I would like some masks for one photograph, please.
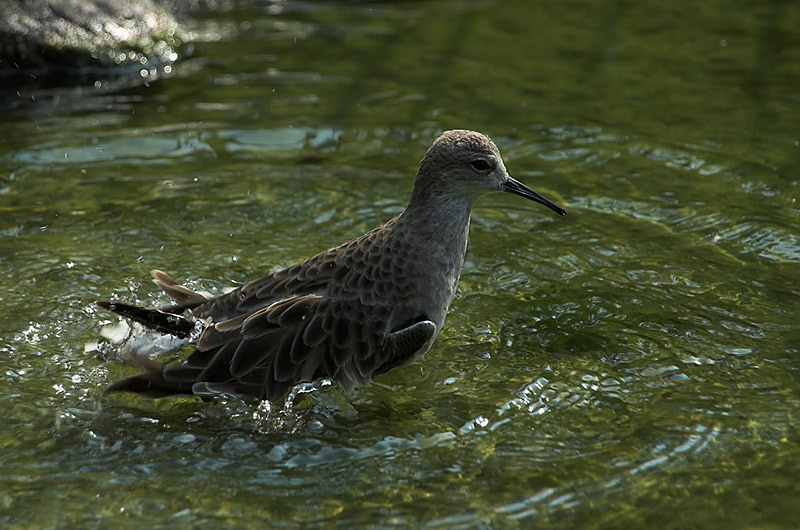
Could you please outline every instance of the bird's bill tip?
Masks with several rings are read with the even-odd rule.
[[[566,210],[560,206],[551,201],[534,191],[529,187],[513,178],[509,177],[507,181],[503,185],[503,191],[515,194],[541,204],[549,208],[562,216],[566,215]]]

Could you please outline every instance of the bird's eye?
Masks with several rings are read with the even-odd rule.
[[[482,158],[480,159],[476,159],[471,162],[471,166],[476,170],[482,172],[486,172],[490,170],[492,166],[489,162]]]

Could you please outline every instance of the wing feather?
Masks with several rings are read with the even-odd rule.
[[[318,311],[311,316],[309,321],[305,326],[302,336],[305,343],[309,348],[313,348],[317,346],[325,340],[327,336],[323,329],[323,322],[324,318]]]
[[[128,382],[125,387],[156,397],[168,396],[171,389],[185,391],[192,389],[202,394],[223,392],[255,395],[262,399],[277,399],[293,384],[329,376],[346,389],[368,382],[374,375],[384,372],[413,358],[429,346],[436,332],[435,324],[421,316],[408,322],[403,328],[389,332],[386,318],[390,316],[393,308],[381,306],[364,306],[359,300],[335,299],[315,294],[289,297],[228,320],[217,322],[207,327],[199,338],[196,349],[181,365],[165,365],[162,372]],[[162,393],[159,387],[161,381],[168,388]]]

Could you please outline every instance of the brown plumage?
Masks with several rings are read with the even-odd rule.
[[[97,302],[102,306],[159,333],[173,335],[196,350],[182,363],[162,364],[132,349],[128,359],[144,370],[140,374],[112,384],[107,391],[129,391],[152,397],[188,394],[230,393],[272,400],[280,398],[293,384],[329,377],[346,389],[369,382],[372,377],[422,356],[429,349],[442,326],[464,262],[472,205],[480,195],[504,190],[543,204],[564,216],[564,210],[508,176],[496,146],[487,136],[471,131],[447,131],[434,142],[421,161],[408,206],[403,213],[366,234],[212,299],[183,287],[162,271],[153,271],[154,280],[175,303],[159,310],[146,309],[117,302]]]

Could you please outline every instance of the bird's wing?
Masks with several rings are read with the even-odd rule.
[[[209,300],[201,305],[193,313],[201,317],[210,317],[214,320],[224,320],[251,313],[266,306],[291,295],[302,295],[320,292],[324,290],[328,283],[329,277],[325,270],[330,262],[322,263],[322,256],[317,256],[305,261],[248,283],[228,293]]]
[[[389,332],[385,325],[392,308],[366,307],[356,301],[337,299],[312,294],[287,298],[247,314],[210,325],[199,338],[196,351],[182,364],[165,366],[161,375],[166,383],[184,388],[191,384],[199,388],[208,387],[239,394],[253,395],[271,400],[279,398],[290,387],[300,382],[325,377],[331,378],[347,389],[368,382],[372,377],[404,362],[420,350],[436,334],[436,325],[423,315],[405,324],[403,328]]]
[[[227,293],[214,297],[195,292],[180,284],[165,272],[157,270],[150,271],[155,283],[173,300],[174,304],[160,308],[159,311],[179,315],[189,308],[197,318],[209,318],[213,321],[222,321],[247,315],[289,294],[307,294],[319,290],[326,285],[327,278],[319,274],[315,267],[300,268],[298,264],[248,283]]]
[[[391,268],[391,259],[385,257],[380,263],[372,263],[376,250],[387,236],[388,230],[398,219],[394,218],[383,225],[361,236],[336,247],[320,253],[296,264],[245,284],[225,294],[215,297],[207,297],[183,287],[163,272],[153,271],[154,281],[177,303],[173,306],[162,310],[180,313],[186,309],[191,309],[193,314],[200,318],[209,318],[213,321],[227,320],[250,313],[290,296],[299,296],[324,293],[331,283],[342,282],[350,270],[357,269],[362,271],[369,266]]]

